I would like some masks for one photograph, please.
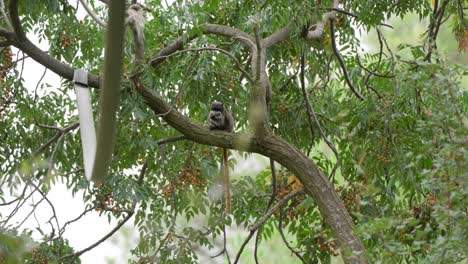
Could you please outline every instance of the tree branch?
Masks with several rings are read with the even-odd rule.
[[[109,238],[116,232],[134,215],[134,211],[136,206],[136,199],[134,199],[132,205],[132,207],[128,212],[127,216],[126,216],[108,233],[96,242],[82,250],[76,252],[65,256],[60,259],[61,260],[67,259],[70,258],[74,259],[96,247]],[[146,160],[141,169],[138,179],[136,183],[141,186],[142,183],[146,172],[147,166],[147,160]],[[82,215],[78,216],[81,217]]]
[[[303,189],[299,189],[292,192],[283,197],[276,205],[271,208],[253,225],[249,228],[249,234],[246,239],[245,239],[238,252],[234,261],[234,264],[238,263],[238,262],[243,251],[245,247],[257,230],[257,229],[261,227],[265,222],[274,212],[280,208],[288,201],[295,196],[303,193]]]
[[[280,42],[285,41],[289,38],[289,35],[292,29],[292,25],[294,24],[290,24],[280,29],[264,39],[264,44],[266,48],[273,46]]]
[[[226,26],[213,24],[204,24],[199,27],[203,30],[203,34],[211,34],[223,36],[228,37],[239,40],[246,46],[250,48],[253,47],[254,38],[248,34],[238,29]],[[183,48],[185,43],[189,42],[197,37],[197,35],[191,34],[185,34],[178,38],[168,46],[159,51],[159,53],[151,58],[149,61],[152,67],[156,67],[165,60],[166,56],[175,52]]]
[[[255,224],[250,227],[249,228],[250,231],[255,231],[265,223],[271,215],[284,205],[287,202],[291,199],[298,195],[304,194],[304,190],[302,189],[298,189],[291,192],[286,195],[264,214]]]
[[[302,263],[306,264],[307,263],[302,255],[289,244],[283,230],[282,224],[283,216],[283,211],[281,207],[280,209],[278,225],[278,229],[282,238],[283,241],[290,251],[294,254],[300,259]]]
[[[176,51],[170,54],[156,57],[153,59],[156,60],[164,59],[186,52],[190,52],[190,51],[194,52],[205,51],[216,51],[226,55],[235,62],[236,66],[249,81],[251,83],[255,82],[254,81],[250,75],[242,66],[242,65],[233,54],[223,49],[218,48],[214,47],[203,47],[201,48],[187,49]]]
[[[5,13],[5,9],[4,0],[0,0],[0,11],[4,20],[7,25],[9,30],[13,30],[13,25],[12,25],[8,16],[6,12]]]
[[[334,18],[336,13],[335,11],[331,11],[331,12],[324,13],[322,16],[322,21],[316,24],[314,30],[310,30],[307,35],[308,40],[309,39],[318,38],[322,36],[324,28],[324,27],[329,19],[330,20]],[[333,8],[339,8],[339,1],[337,0],[333,0]]]
[[[92,18],[94,20],[102,27],[105,28],[107,27],[107,23],[101,20],[98,16],[84,0],[79,0],[82,5],[86,11]]]
[[[359,100],[364,100],[364,97],[357,91],[352,83],[348,74],[346,66],[343,59],[340,54],[336,44],[336,41],[334,27],[334,20],[332,17],[330,20],[330,32],[332,43],[332,45],[333,51],[338,60],[340,65],[343,72],[343,76],[344,76],[346,82],[351,90],[356,96]]]
[[[40,49],[36,46],[27,38],[22,29],[18,15],[18,0],[13,0],[9,2],[9,10],[16,38],[16,39],[12,44],[16,47],[24,52],[37,62],[41,64],[60,76],[68,80],[73,80],[74,69],[67,64],[60,61],[56,59]],[[88,85],[92,87],[98,88],[100,84],[98,76],[89,73],[88,78]]]

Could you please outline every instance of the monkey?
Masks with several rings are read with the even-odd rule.
[[[233,130],[234,125],[233,118],[230,112],[227,111],[224,107],[223,103],[217,101],[213,101],[209,114],[209,129],[212,130],[223,130],[228,132],[232,132]]]
[[[134,39],[135,51],[135,63],[137,66],[141,65],[144,61],[144,31],[145,19],[143,15],[143,11],[144,7],[139,4],[133,4],[128,8],[127,13],[126,23],[132,31]]]
[[[225,109],[223,103],[217,101],[213,101],[209,114],[208,121],[210,130],[221,130],[229,132],[233,132],[234,126],[234,120],[232,114]],[[228,160],[227,149],[223,147],[222,152],[222,159],[221,168],[223,173],[225,192],[225,207],[226,213],[230,214],[231,208],[231,202],[230,185],[229,170],[227,162]]]

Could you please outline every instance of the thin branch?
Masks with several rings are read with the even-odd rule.
[[[3,0],[0,0],[0,11],[4,20],[7,25],[9,30],[13,30],[13,27],[7,14],[5,11],[5,7],[4,2]]]
[[[282,225],[283,215],[283,211],[281,207],[279,215],[278,229],[282,238],[283,241],[290,251],[300,259],[302,263],[307,264],[307,263],[302,255],[289,244],[283,230]]]
[[[63,128],[59,131],[43,145],[33,152],[33,157],[38,155],[44,151],[45,149],[58,140],[61,136],[78,127],[79,126],[79,122],[75,122],[68,126],[64,128]]]
[[[312,128],[312,118],[318,129],[321,136],[328,146],[334,153],[337,160],[334,166],[330,175],[330,178],[332,178],[332,182],[333,184],[336,171],[341,161],[337,150],[333,143],[329,141],[324,132],[312,106],[308,97],[305,86],[305,63],[304,59],[305,55],[303,49],[301,56],[301,86],[308,114],[308,119],[310,124],[310,128],[312,133],[314,132]]]
[[[32,208],[33,207],[26,217],[23,220],[20,224],[16,226],[16,229],[19,229],[26,221],[35,211],[38,205],[39,205],[46,199],[43,197],[36,203],[35,204],[33,200]]]
[[[255,37],[256,49],[255,53],[256,55],[256,64],[255,80],[257,80],[257,82],[260,78],[261,66],[261,58],[262,50],[261,39],[259,35],[258,28],[256,25],[254,28]]]
[[[244,68],[243,68],[246,73],[248,69],[251,64],[252,59],[252,55],[250,52],[249,55],[245,64]],[[242,83],[243,78],[247,76],[243,75],[245,74],[241,72],[241,74],[239,78],[239,83]],[[234,112],[233,115],[235,118]]]
[[[6,206],[11,204],[21,199],[23,199],[28,186],[27,184],[26,184],[22,191],[21,195],[20,195],[16,198],[11,201],[3,203],[0,204],[0,206]]]
[[[245,247],[252,237],[254,235],[255,231],[250,231],[248,236],[247,237],[244,241],[239,250],[234,261],[234,264],[237,264],[243,251]]]
[[[18,199],[15,207],[10,213],[6,219],[0,222],[1,224],[2,222],[2,228],[5,228],[7,223],[8,223],[11,218],[18,212],[19,208],[21,208],[26,202],[33,194],[35,191],[34,189],[28,196],[23,199]]]
[[[272,178],[271,180],[272,190],[269,201],[267,205],[265,213],[270,209],[275,199],[277,192],[276,173],[274,160],[270,158],[270,166]],[[257,252],[258,250],[259,241],[261,232],[262,231],[262,227],[261,226],[256,234],[254,253],[254,257],[256,264],[259,264]]]
[[[269,217],[291,199],[298,195],[304,194],[304,190],[302,189],[298,189],[291,192],[286,195],[271,208],[254,224],[249,227],[250,232],[251,231],[255,231],[256,230],[266,222]]]
[[[379,35],[380,35],[387,50],[390,54],[390,56],[392,63],[391,72],[395,77],[392,78],[393,82],[394,93],[396,94],[397,93],[399,89],[398,84],[398,80],[396,77],[395,71],[396,67],[396,58],[389,45],[388,44],[386,39],[382,32],[381,32],[379,28],[376,28],[377,31]]]
[[[40,193],[41,195],[46,201],[49,205],[52,211],[52,215],[51,219],[55,219],[55,223],[57,227],[57,230],[60,230],[60,225],[57,216],[56,212],[55,207],[51,201],[50,201],[45,193],[40,190],[39,186],[35,185],[32,181],[30,184],[34,187],[36,191]],[[50,220],[49,221],[50,223]]]
[[[84,210],[80,215],[73,219],[66,222],[59,231],[59,236],[61,237],[65,231],[66,226],[75,222],[82,218],[84,215],[91,211],[96,209],[96,206],[93,206],[89,208]]]
[[[86,11],[101,27],[105,28],[107,27],[107,23],[101,20],[98,16],[87,3],[83,0],[79,0],[79,1],[82,5]]]
[[[235,259],[234,264],[238,263],[238,262],[243,251],[245,247],[257,230],[259,228],[260,228],[273,213],[284,205],[289,200],[297,195],[305,193],[303,189],[297,189],[299,190],[295,190],[288,194],[283,197],[276,205],[271,208],[254,224],[250,227],[249,228],[250,232],[246,239],[245,239],[238,252]]]
[[[127,216],[124,217],[110,232],[105,235],[100,239],[98,241],[82,250],[76,252],[65,256],[59,259],[61,260],[68,259],[68,258],[75,259],[88,251],[89,251],[96,247],[109,238],[116,232],[133,216],[135,212],[134,209],[135,209],[137,200],[133,199],[132,207],[128,212]],[[137,184],[141,186],[142,183],[147,169],[147,160],[146,160],[141,169],[137,182]]]
[[[344,77],[346,81],[346,82],[351,90],[356,96],[359,100],[364,100],[363,96],[357,91],[351,81],[347,71],[346,66],[342,57],[337,47],[336,42],[334,26],[334,19],[330,19],[330,32],[333,51],[338,60],[340,65],[343,72]]]
[[[165,59],[182,53],[189,52],[212,51],[216,51],[226,55],[234,61],[237,67],[242,73],[249,81],[249,82],[253,83],[254,81],[250,75],[242,66],[242,65],[233,54],[223,49],[218,48],[214,47],[203,47],[201,48],[193,48],[176,51],[170,54],[165,55],[157,56],[152,59],[150,63],[153,63],[153,61],[158,61],[161,59]]]
[[[364,66],[360,60],[359,56],[356,56],[357,58],[358,65],[365,71],[370,74],[373,75],[384,78],[391,78],[395,77],[395,75],[388,73],[384,74],[378,73],[369,69]]]
[[[254,45],[254,38],[248,34],[238,29],[226,26],[219,25],[213,24],[204,24],[200,25],[200,29],[202,29],[204,34],[211,34],[223,36],[232,38],[242,41],[240,42],[251,49]],[[199,35],[193,34],[184,34],[169,45],[161,50],[160,50],[158,54],[152,57],[149,61],[152,67],[156,67],[164,61],[167,55],[171,54],[183,48],[186,43],[196,38]]]
[[[67,255],[61,258],[60,260],[64,260],[70,258],[74,259],[91,250],[99,245],[110,237],[116,232],[132,217],[134,213],[133,212],[128,214],[127,215],[122,221],[121,221],[107,234],[100,239],[98,241],[82,250],[76,252],[72,254]]]
[[[187,138],[183,135],[179,136],[170,137],[162,139],[161,139],[156,142],[156,144],[160,145],[170,143],[176,142],[181,140],[185,140]]]
[[[300,63],[300,82],[304,100],[306,104],[307,113],[308,113],[307,118],[311,135],[311,141],[313,141],[315,137],[315,133],[313,127],[313,123],[312,119],[313,115],[313,110],[311,109],[310,102],[308,98],[308,97],[305,86],[305,54],[304,47],[301,52]]]
[[[358,19],[358,15],[355,14],[340,8],[327,8],[327,10],[329,10],[336,11],[336,12],[344,14],[352,17]],[[380,25],[394,29],[392,28],[394,27],[390,25],[385,23],[379,23],[379,25]]]

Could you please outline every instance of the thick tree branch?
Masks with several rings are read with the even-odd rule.
[[[307,38],[310,39],[318,38],[322,36],[324,28],[328,20],[330,20],[334,18],[336,13],[335,11],[331,11],[331,12],[324,13],[322,16],[322,21],[316,24],[314,29],[309,31],[307,35]],[[333,3],[333,8],[335,9],[339,8],[339,2],[338,0],[334,0]]]
[[[18,14],[18,0],[12,0],[9,4],[9,8],[10,16],[14,29],[16,40],[13,41],[13,45],[27,54],[33,59],[37,62],[41,64],[57,74],[63,78],[69,80],[73,80],[74,69],[67,64],[60,61],[56,59],[40,49],[29,40],[24,33],[21,26],[20,21]],[[90,73],[88,76],[88,85],[92,87],[98,88],[100,83],[99,82],[99,77]]]
[[[273,46],[280,42],[285,41],[289,38],[289,35],[292,29],[292,24],[290,24],[280,29],[264,39],[264,44],[266,48]]]
[[[9,3],[9,12],[11,21],[16,37],[19,41],[26,39],[26,35],[22,29],[21,24],[18,13],[18,4],[19,0],[10,0]]]
[[[41,64],[49,69],[61,77],[71,81],[73,80],[73,74],[75,69],[69,66],[69,65],[58,60],[53,57],[40,49],[27,39],[23,39],[21,42],[17,42],[13,43],[13,45],[27,54],[33,59],[37,62]],[[100,84],[99,81],[99,76],[88,74],[88,85],[92,87],[98,88]]]

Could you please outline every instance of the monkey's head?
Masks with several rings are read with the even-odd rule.
[[[132,9],[136,11],[140,11],[142,8],[143,7],[139,4],[133,4],[131,5],[130,5],[129,9]]]
[[[223,103],[222,103],[218,101],[213,101],[213,102],[210,109],[209,116],[209,126],[212,131],[214,129],[225,130],[226,124],[225,126],[226,114],[225,109]]]
[[[220,102],[215,100],[215,102],[214,100],[211,106],[211,109],[210,110],[214,112],[218,112],[222,113],[226,110],[224,110],[224,106],[223,103]]]

